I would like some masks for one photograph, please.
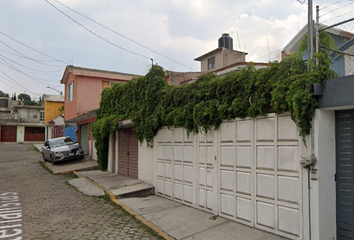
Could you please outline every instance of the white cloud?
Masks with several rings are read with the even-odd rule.
[[[95,1],[77,0],[57,0],[130,38],[162,54],[194,69],[199,69],[199,63],[193,60],[197,57],[218,47],[217,42],[222,33],[227,32],[233,36],[235,49],[248,52],[247,60],[268,61],[270,51],[272,59],[280,54],[276,50],[281,49],[307,23],[307,4],[301,5],[297,0],[251,0],[247,1],[217,0],[122,0],[118,1],[110,0]],[[44,1],[23,0],[13,1],[2,1],[2,7],[0,11],[0,20],[3,24],[0,30],[33,47],[49,55],[67,62],[72,62],[78,66],[141,74],[145,74],[150,67],[150,56],[166,69],[178,71],[188,71],[190,70],[124,38],[110,32],[58,5],[61,9],[100,36],[123,48],[148,57],[142,58],[104,42],[79,26],[54,9]],[[62,90],[62,86],[58,82],[62,75],[65,65],[59,62],[47,62],[58,67],[50,67],[7,54],[12,59],[29,67],[43,71],[54,71],[50,74],[22,69],[32,76],[48,79],[48,84],[58,86],[58,90]],[[45,86],[11,69],[0,63],[0,70],[7,72],[22,85],[29,90],[40,95],[49,91]],[[51,60],[22,46],[0,35],[0,39],[21,52],[36,59]],[[7,92],[23,92],[24,88],[15,84],[0,73],[0,90]],[[315,3],[325,6],[334,2],[329,0],[319,0]],[[327,14],[322,20],[333,18],[339,14],[335,12]],[[336,4],[325,9],[321,13],[329,12],[339,6]],[[1,50],[12,51],[0,43],[0,53],[6,55]],[[54,0],[48,0],[54,4]]]

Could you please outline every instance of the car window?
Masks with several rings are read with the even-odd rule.
[[[53,148],[69,145],[71,145],[75,143],[72,139],[68,138],[63,138],[59,139],[52,139],[50,142],[50,147]]]

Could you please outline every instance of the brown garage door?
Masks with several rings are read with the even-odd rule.
[[[0,130],[1,132],[1,136],[0,141],[3,142],[16,142],[17,138],[17,127],[3,126],[2,125]]]
[[[43,127],[25,127],[25,141],[44,141],[45,139],[45,128]]]
[[[119,149],[118,172],[119,174],[133,178],[138,178],[138,140],[136,139],[132,128],[126,128],[128,129],[123,129],[119,130]]]

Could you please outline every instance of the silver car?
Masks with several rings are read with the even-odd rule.
[[[42,148],[42,156],[44,161],[51,161],[53,165],[57,163],[58,162],[73,159],[83,158],[84,156],[84,151],[80,145],[70,138],[68,137],[59,137],[61,138],[56,138],[45,141],[45,142]]]

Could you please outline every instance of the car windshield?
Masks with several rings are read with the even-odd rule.
[[[72,139],[68,138],[63,138],[61,139],[54,139],[50,141],[50,144],[51,148],[55,148],[68,145],[74,144],[74,141]]]

